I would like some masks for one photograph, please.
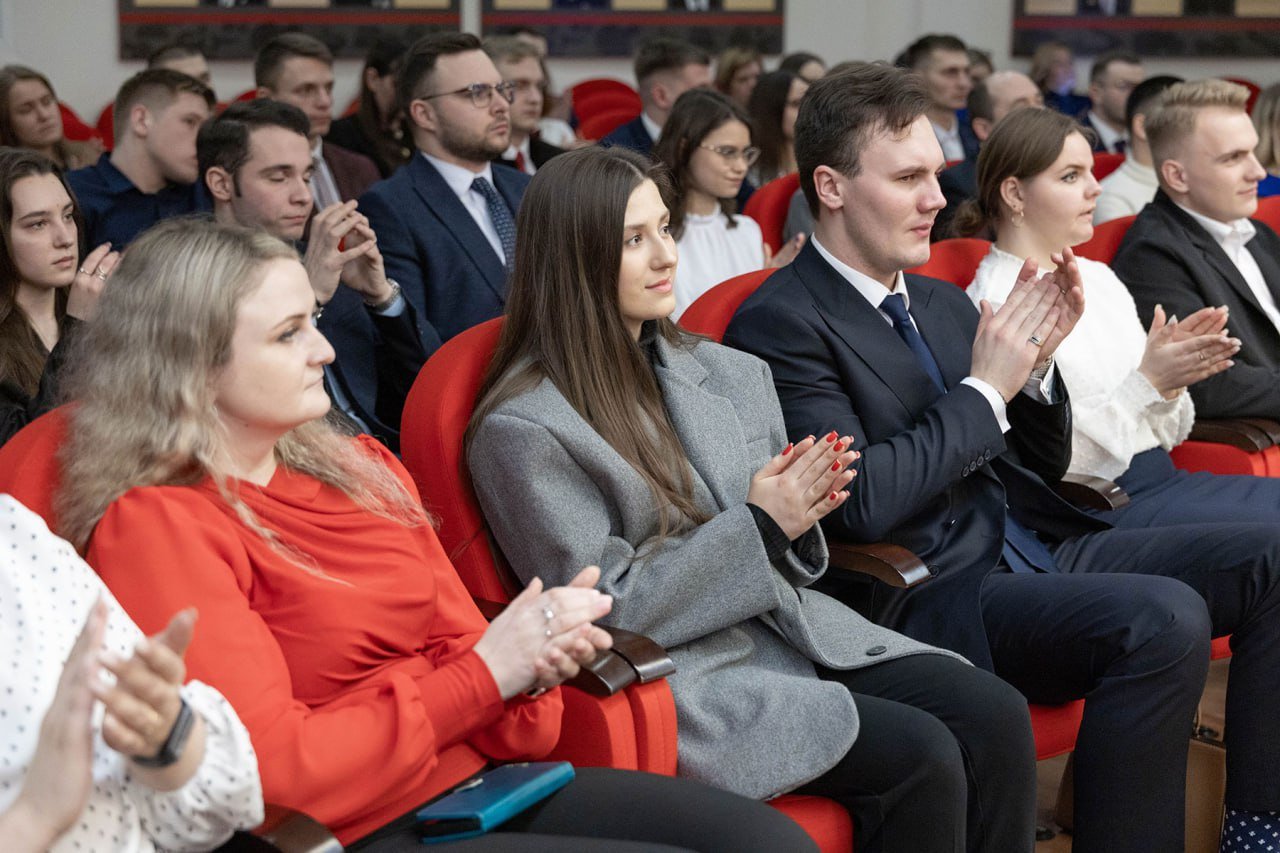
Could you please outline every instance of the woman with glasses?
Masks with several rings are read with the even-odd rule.
[[[804,238],[789,244],[772,260],[757,223],[748,216],[736,214],[736,197],[748,173],[761,153],[753,144],[750,120],[744,110],[724,95],[710,90],[694,89],[683,93],[676,101],[653,151],[654,158],[669,168],[671,181],[664,199],[671,214],[670,229],[680,251],[681,265],[675,283],[676,305],[672,319],[677,319],[700,295],[726,279],[770,265],[781,266],[792,261]]]

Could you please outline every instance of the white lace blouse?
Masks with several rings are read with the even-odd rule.
[[[732,277],[764,268],[764,247],[761,229],[754,220],[744,215],[735,216],[735,227],[729,228],[727,217],[721,212],[708,215],[686,214],[684,230],[677,244],[679,258],[674,282],[677,304],[671,318],[676,321],[684,310],[709,289]]]
[[[0,666],[0,812],[9,807],[17,797],[35,750],[44,713],[51,704],[64,663],[95,600],[102,595],[110,609],[104,647],[126,657],[143,636],[99,579],[67,543],[51,534],[42,520],[8,495],[0,495],[0,647],[5,651]],[[255,755],[247,732],[222,694],[202,683],[192,680],[181,689],[186,702],[205,720],[206,740],[203,760],[195,775],[180,789],[161,793],[131,780],[128,759],[108,747],[101,737],[102,706],[94,710],[95,743],[90,797],[78,821],[50,848],[60,853],[78,851],[207,850],[224,842],[234,830],[256,827],[263,819],[262,794]]]
[[[1073,331],[1057,350],[1055,361],[1070,394],[1073,417],[1072,457],[1069,472],[1115,479],[1127,470],[1135,454],[1160,446],[1169,450],[1188,436],[1194,420],[1194,407],[1186,391],[1167,401],[1138,370],[1145,348],[1146,334],[1129,291],[1107,265],[1078,257],[1085,293],[1085,312]],[[1004,304],[1024,260],[994,247],[982,261],[967,292],[975,304],[986,298],[994,307]]]

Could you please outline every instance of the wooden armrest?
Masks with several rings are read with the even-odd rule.
[[[869,575],[890,586],[901,588],[912,587],[929,579],[933,575],[929,567],[912,552],[903,547],[886,543],[862,544],[828,541],[830,556],[829,563],[832,568]]]
[[[328,829],[307,815],[285,807],[268,804],[265,811],[265,820],[252,834],[236,833],[228,842],[218,849],[222,853],[254,853],[273,850],[289,853],[341,853],[343,847]]]
[[[675,672],[675,666],[664,648],[647,637],[618,628],[604,627],[614,639],[614,649],[598,654],[590,664],[584,665],[576,676],[564,683],[591,695],[601,697],[614,695],[633,683],[648,683],[668,676]],[[491,620],[505,609],[506,604],[475,598],[475,603],[485,618]]]
[[[1276,440],[1280,433],[1280,424],[1262,419],[1229,419],[1201,420],[1197,419],[1193,426],[1188,439],[1226,445],[1248,452],[1258,452],[1280,443]]]
[[[1126,492],[1117,484],[1104,478],[1085,475],[1067,474],[1055,487],[1056,493],[1077,507],[1098,510],[1108,510],[1117,509],[1128,504],[1130,500]]]

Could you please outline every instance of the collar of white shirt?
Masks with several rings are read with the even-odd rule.
[[[640,118],[645,129],[655,143],[661,134],[662,127],[651,118],[646,113],[642,112]]]
[[[517,154],[522,153],[524,157],[525,167],[522,171],[528,174],[534,174],[534,166],[531,151],[531,136],[526,136],[520,145],[510,145],[502,155],[502,159],[509,161],[513,163],[517,160]]]
[[[1249,219],[1243,218],[1225,223],[1205,216],[1182,205],[1177,206],[1190,216],[1208,232],[1218,244],[1234,258],[1235,250],[1244,246],[1256,235],[1256,228]]]
[[[1088,116],[1091,123],[1098,135],[1100,143],[1107,152],[1115,152],[1115,146],[1118,141],[1127,139],[1126,134],[1115,130],[1093,111],[1090,110]]]
[[[323,155],[322,149],[323,147],[323,137],[316,138],[316,140],[311,150],[313,160],[323,160]]]
[[[422,152],[422,156],[426,158],[437,170],[448,186],[459,198],[463,198],[471,190],[472,184],[477,177],[483,177],[493,185],[493,177],[491,165],[487,161],[479,172],[474,172],[468,168],[444,161]]]
[[[821,244],[815,236],[810,239],[816,250],[842,277],[846,279],[865,300],[879,311],[884,298],[893,293],[897,293],[903,296],[906,308],[910,310],[910,299],[901,270],[895,274],[893,290],[889,290],[882,284],[874,279],[856,270],[838,259]]]

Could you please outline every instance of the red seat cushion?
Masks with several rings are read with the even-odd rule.
[[[1036,747],[1036,760],[1043,760],[1067,753],[1074,749],[1085,706],[1085,700],[1077,700],[1059,705],[1047,705],[1031,704],[1029,708]]]
[[[797,822],[815,842],[823,853],[849,853],[853,848],[853,823],[846,810],[832,800],[813,796],[789,794],[773,799],[769,804]]]

